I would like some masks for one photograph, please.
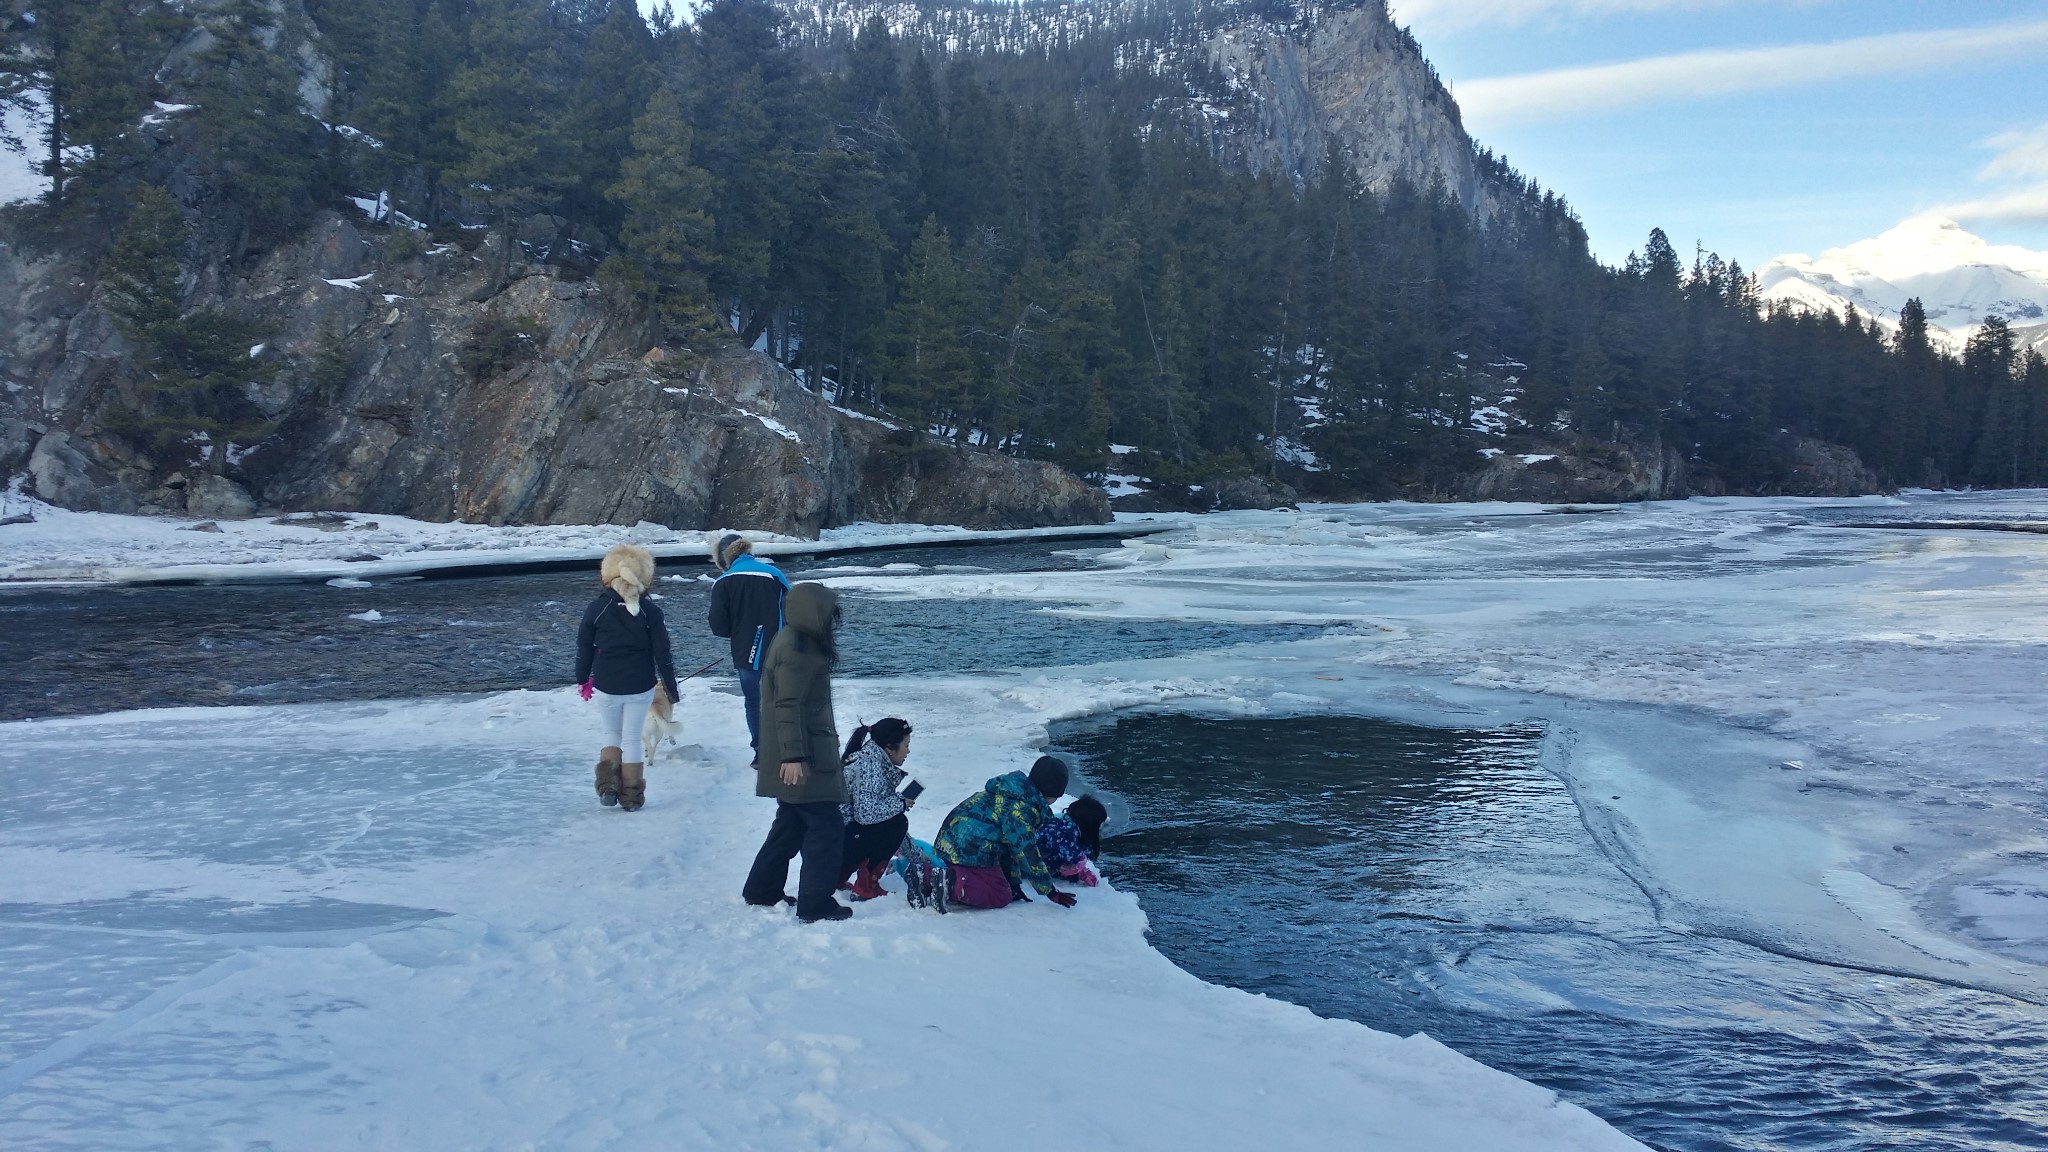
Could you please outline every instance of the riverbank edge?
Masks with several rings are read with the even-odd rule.
[[[316,583],[339,579],[367,580],[417,576],[442,578],[505,575],[581,569],[598,563],[605,547],[474,549],[439,553],[425,552],[372,560],[319,559],[151,566],[51,566],[0,573],[0,589],[99,586],[164,586]],[[757,540],[752,551],[765,557],[848,555],[916,548],[952,547],[1024,542],[1058,543],[1132,539],[1175,530],[1177,522],[1136,522],[1009,530],[932,529],[920,526],[837,541]],[[709,565],[709,543],[695,542],[643,543],[661,565]]]

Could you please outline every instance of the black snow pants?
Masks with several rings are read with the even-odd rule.
[[[802,854],[796,908],[799,918],[814,918],[831,911],[845,837],[845,826],[836,801],[794,804],[778,800],[775,817],[743,888],[743,897],[749,904],[770,905],[783,898],[790,860]]]
[[[850,824],[846,826],[845,850],[840,863],[839,879],[842,883],[863,864],[871,864],[879,868],[891,859],[907,834],[908,826],[907,814],[898,815],[874,825]]]

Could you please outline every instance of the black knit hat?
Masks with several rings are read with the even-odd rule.
[[[1029,772],[1029,779],[1049,801],[1064,795],[1069,777],[1068,764],[1056,757],[1047,755],[1039,757]]]
[[[713,544],[711,557],[715,566],[722,571],[729,569],[733,561],[740,552],[748,550],[740,547],[748,542],[737,533],[726,533]]]

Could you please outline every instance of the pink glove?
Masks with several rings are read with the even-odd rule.
[[[582,700],[587,701],[591,700],[593,696],[594,686],[594,679],[588,679],[579,686],[579,694]]]
[[[1099,885],[1099,879],[1086,861],[1077,861],[1061,870],[1060,877],[1068,879],[1087,887],[1094,887]]]

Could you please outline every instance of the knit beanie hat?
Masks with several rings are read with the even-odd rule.
[[[1048,755],[1039,757],[1029,772],[1029,779],[1048,800],[1064,795],[1068,783],[1069,771],[1067,764],[1057,757]]]

